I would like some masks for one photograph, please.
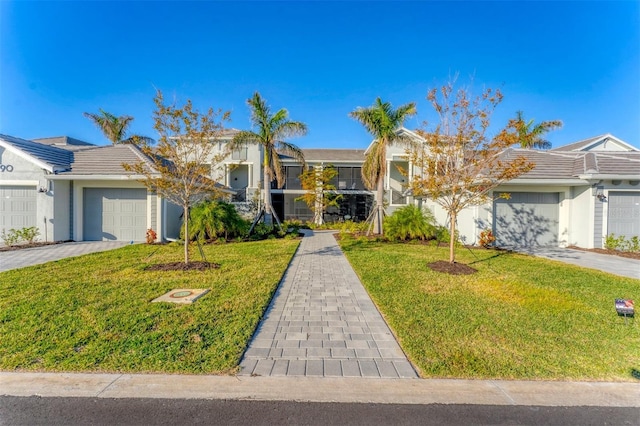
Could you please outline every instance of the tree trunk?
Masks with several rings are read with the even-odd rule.
[[[183,214],[185,227],[184,238],[184,254],[185,264],[189,264],[189,253],[188,249],[189,241],[189,208],[188,204],[183,206],[184,212]]]
[[[384,177],[381,175],[377,183],[376,200],[376,212],[373,219],[374,221],[373,233],[381,235],[383,234],[383,226],[384,204],[383,205],[384,197]]]
[[[265,207],[264,223],[268,225],[272,225],[273,223],[272,213],[271,196],[271,183],[269,174],[265,166],[263,177],[264,182],[263,186],[264,192],[264,209]]]
[[[450,240],[449,247],[450,251],[449,262],[454,264],[455,260],[455,230],[456,232],[455,226],[457,219],[457,213],[451,212],[450,215]]]

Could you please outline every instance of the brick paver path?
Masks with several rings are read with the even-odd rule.
[[[418,378],[415,371],[400,348],[394,337],[337,244],[331,232],[323,231],[312,232],[308,231],[284,276],[282,282],[241,363],[240,375],[280,376]]]

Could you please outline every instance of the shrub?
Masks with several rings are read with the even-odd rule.
[[[328,229],[335,229],[337,228],[341,236],[347,234],[363,234],[367,231],[369,224],[368,222],[356,222],[350,220],[331,224],[333,228],[325,228]]]
[[[604,246],[606,249],[613,250],[620,250],[622,245],[624,242],[624,236],[616,237],[615,234],[608,234],[605,238]]]
[[[624,236],[617,236],[616,238],[615,234],[610,234],[605,237],[604,248],[611,250],[630,252],[640,252],[640,238],[636,236],[631,237],[628,241]]]
[[[151,228],[149,228],[146,233],[146,243],[148,244],[152,244],[156,241],[157,237],[157,233]]]
[[[249,226],[249,222],[240,216],[233,205],[222,201],[206,201],[197,204],[191,209],[190,216],[189,239],[203,241],[216,240],[222,237],[227,240],[243,236],[248,232]],[[184,238],[184,226],[180,235]]]
[[[16,245],[20,240],[21,239],[19,233],[14,229],[10,229],[8,233],[3,230],[1,235],[0,236],[2,239],[5,245],[10,246]]]
[[[416,206],[412,205],[408,205],[396,210],[392,215],[387,217],[384,222],[385,236],[391,240],[399,240],[404,241],[417,239],[424,240],[436,238],[437,234],[435,219],[432,212],[427,209],[422,210]]]
[[[34,226],[33,227],[29,227],[23,228],[17,231],[18,235],[19,235],[20,239],[30,244],[37,240],[37,238],[40,234],[40,232],[38,228]]]
[[[481,246],[486,248],[490,246],[494,243],[496,239],[492,232],[492,230],[487,228],[480,232],[478,244]]]

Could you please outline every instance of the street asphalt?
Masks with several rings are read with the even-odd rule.
[[[409,362],[395,350],[387,351],[390,341],[386,326],[366,295],[360,290],[361,284],[350,275],[352,271],[341,251],[333,246],[334,242],[329,233],[316,232],[306,237],[294,258],[262,327],[270,336],[256,334],[237,376],[202,376],[147,374],[91,374],[12,372],[0,372],[0,395],[19,396],[118,398],[206,399],[398,404],[469,404],[498,406],[597,407],[640,407],[640,384],[631,370],[628,382],[580,382],[418,379],[415,374],[401,374],[402,369],[392,363]],[[91,252],[112,249],[125,243],[72,243],[18,251],[0,252],[0,271]],[[610,256],[559,249],[555,255],[560,260],[618,273],[624,268]],[[297,351],[284,356],[284,351],[251,351],[257,341],[264,342],[269,339],[269,348],[292,347],[303,350],[303,341],[311,348],[316,345],[315,352]],[[317,274],[323,277],[318,283],[329,287],[314,287],[309,278]],[[633,272],[640,264],[623,258],[622,263]],[[303,370],[298,365],[291,371],[291,360],[306,362]],[[366,342],[367,349],[377,349],[357,352],[358,342]],[[286,367],[275,368],[277,360],[287,360]],[[311,300],[321,305],[317,312],[312,312]],[[260,359],[268,360],[265,368],[257,369]],[[355,361],[358,369],[351,369],[345,361]],[[391,374],[386,361],[391,361],[395,374]],[[332,361],[333,369],[327,370],[326,361]],[[331,351],[335,347],[355,351]],[[301,327],[297,331],[278,327]],[[321,327],[316,329],[303,331],[303,327]],[[334,273],[329,265],[339,265]],[[318,339],[309,339],[313,333]],[[330,351],[320,351],[326,346]],[[300,321],[293,325],[288,321]]]

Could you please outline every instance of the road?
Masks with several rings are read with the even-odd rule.
[[[640,425],[640,408],[592,407],[554,407],[486,405],[436,404],[423,405],[409,404],[313,403],[305,402],[180,399],[119,399],[97,398],[26,397],[4,396],[0,398],[0,425],[197,425],[202,424],[225,425],[459,425]]]

